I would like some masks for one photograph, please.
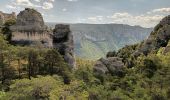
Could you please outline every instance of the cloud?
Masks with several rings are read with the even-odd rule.
[[[97,21],[97,17],[91,17],[87,18],[88,20],[93,21]]]
[[[152,27],[158,23],[164,16],[162,15],[146,15],[148,14],[144,15],[133,15],[126,12],[122,13],[114,13],[112,16],[108,16],[106,17],[112,20],[112,23],[126,24],[133,25],[139,25],[145,27]]]
[[[170,13],[170,8],[160,8],[158,9],[154,9],[151,11],[147,12],[147,14],[159,13],[164,14]]]
[[[40,0],[39,0],[35,0],[33,1],[40,2]]]
[[[53,2],[56,0],[33,0],[36,2],[31,2],[31,0],[12,0],[12,3],[10,5],[6,5],[6,8],[12,9],[21,8],[31,7],[32,8],[39,8],[43,9],[48,10],[52,8],[53,8]],[[39,3],[36,3],[37,2]]]
[[[62,11],[65,12],[68,10],[65,8],[63,8]]]
[[[79,0],[66,0],[69,2],[77,2]]]
[[[16,7],[11,5],[6,5],[6,8],[11,9],[16,9]]]
[[[170,8],[162,8],[158,9],[154,9],[152,12],[165,13],[170,13]]]
[[[118,19],[123,18],[128,18],[129,16],[129,18],[133,16],[126,12],[123,13],[114,13],[113,16],[107,16],[107,18],[111,18],[115,19],[120,18]]]
[[[42,8],[45,9],[49,9],[53,8],[53,4],[49,2],[44,2]]]
[[[35,5],[28,0],[15,0],[15,5],[22,6],[28,6],[33,7]]]
[[[86,20],[87,23],[93,23],[97,24],[102,23],[113,23],[122,24],[126,24],[136,26],[134,25],[139,25],[143,27],[152,27],[159,23],[159,21],[165,16],[161,15],[150,15],[146,14],[140,15],[134,15],[127,12],[121,12],[123,13],[118,12],[120,13],[115,13],[111,16],[98,16],[88,17]]]
[[[99,23],[99,22],[103,21],[103,16],[97,16],[93,17],[88,17],[87,20],[89,20],[91,22],[95,23]]]
[[[49,0],[47,1],[53,2],[56,0]]]

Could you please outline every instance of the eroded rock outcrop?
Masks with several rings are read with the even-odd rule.
[[[52,34],[52,30],[51,32],[44,23],[43,18],[41,14],[35,10],[34,9],[26,8],[25,10],[20,12],[17,16],[16,24],[10,27],[10,28],[12,31],[12,36],[13,34],[12,41],[16,44],[22,44],[29,45],[36,44],[38,42],[42,43],[45,47],[52,47],[52,37],[51,39],[50,34]]]
[[[123,74],[124,67],[124,63],[123,63],[121,58],[117,57],[110,57],[108,58],[102,58],[97,61],[95,65],[93,71],[94,69],[94,73],[100,75],[104,74],[108,74],[109,73],[113,75],[122,76]]]
[[[69,65],[70,67],[75,68],[75,64],[74,51],[73,35],[72,34],[70,31],[70,29],[69,25],[57,24],[59,25],[56,25],[54,30],[53,33],[53,47],[58,49],[59,52],[62,56],[63,54],[64,59]]]
[[[139,53],[144,53],[142,54],[146,55],[151,52],[157,51],[160,47],[166,47],[168,43],[168,42],[170,39],[170,15],[162,19],[158,25],[154,28],[154,32],[153,30],[147,40],[143,41],[145,42],[141,44],[141,48],[140,46],[139,49],[133,54],[135,55],[139,55]]]

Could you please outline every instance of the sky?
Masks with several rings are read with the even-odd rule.
[[[121,24],[126,24],[134,26],[135,25],[139,25],[143,27],[153,27],[164,17],[170,14],[170,0],[0,0],[0,11],[6,12],[7,13],[16,12],[16,14],[25,9],[26,7],[33,8],[39,11],[42,15],[45,21],[46,22],[67,23],[81,23],[102,24],[114,23]]]

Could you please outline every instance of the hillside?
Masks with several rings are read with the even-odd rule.
[[[113,50],[117,51],[118,50],[126,45],[134,44],[139,42],[147,38],[152,29],[150,28],[143,28],[139,26],[132,26],[120,24],[70,24],[70,27],[74,37],[75,51],[76,56],[83,58],[90,59],[97,59],[101,57],[104,57],[108,51],[112,51]],[[48,26],[52,27],[56,24],[52,23],[46,23]]]

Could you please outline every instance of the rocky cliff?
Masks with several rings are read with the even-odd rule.
[[[65,61],[73,68],[75,68],[75,62],[74,53],[74,49],[73,36],[70,30],[70,29],[69,25],[57,24],[59,25],[56,25],[54,30],[53,31],[53,47],[57,49],[58,49],[59,53],[62,55],[63,55]]]
[[[69,25],[62,25],[60,24],[55,26],[54,30],[53,31],[48,28],[44,23],[44,21],[42,15],[34,9],[26,8],[25,10],[20,12],[17,16],[16,24],[10,27],[10,28],[12,31],[12,36],[13,34],[12,40],[14,44],[27,45],[36,45],[37,43],[37,42],[42,44],[45,47],[55,48],[58,49],[59,52],[62,56],[63,54],[64,59],[69,65],[71,68],[75,68],[74,48],[73,41],[73,36],[71,33]]]
[[[143,40],[147,38],[152,30],[152,28],[145,28],[138,26],[132,26],[120,24],[70,24],[70,28],[74,38],[75,54],[78,57],[89,59],[93,59],[91,60],[102,58],[100,57],[105,57],[105,56],[109,50],[110,51],[114,50],[116,51],[125,46],[125,45],[129,45],[133,44],[138,43]],[[53,27],[54,27],[55,23],[47,23],[48,26]]]
[[[10,27],[10,28],[12,31],[12,36],[13,34],[12,41],[16,44],[31,45],[38,42],[42,43],[45,47],[52,47],[52,37],[51,39],[50,34],[52,34],[52,30],[51,32],[44,23],[43,18],[41,14],[35,10],[34,9],[26,8],[26,9],[20,12],[17,16],[16,24]]]
[[[160,50],[160,49],[164,49],[160,52],[164,54],[170,51],[170,15],[162,19],[159,24],[155,26],[153,31],[152,31],[147,39],[140,43],[139,44],[126,46],[116,52],[109,52],[106,59],[99,59],[96,64],[95,63],[94,70],[95,74],[99,75],[101,74],[105,74],[110,73],[108,74],[117,73],[117,71],[123,72],[123,66],[130,67],[128,68],[134,67],[134,60],[138,60],[137,59],[140,55],[144,56],[142,55],[156,54],[161,51]],[[110,68],[115,70],[109,70]],[[120,75],[122,74],[117,74]],[[113,59],[115,60],[112,60]]]
[[[41,14],[35,10],[34,9],[26,8],[25,10],[20,12],[17,16],[16,25],[10,28],[15,31],[37,31],[35,32],[47,30],[47,26],[45,26],[43,18]]]
[[[160,47],[166,47],[168,43],[168,42],[170,39],[170,15],[168,16],[167,16],[161,20],[159,24],[157,25],[156,26],[152,32],[151,33],[149,37],[144,42],[140,44],[141,46],[135,53],[135,55],[138,55],[142,53],[145,55],[146,55],[151,52],[156,52],[158,51]]]

